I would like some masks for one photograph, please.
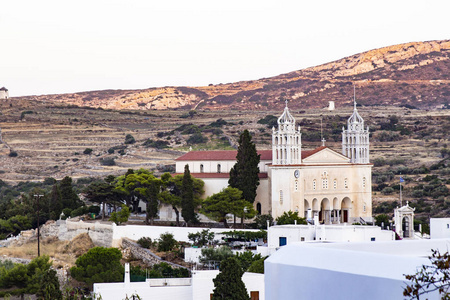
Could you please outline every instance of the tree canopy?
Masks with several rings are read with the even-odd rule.
[[[243,271],[238,261],[235,257],[229,257],[221,262],[220,267],[220,272],[213,281],[215,286],[213,295],[211,299],[214,300],[224,299],[231,300],[250,300],[246,287],[242,280]]]
[[[246,130],[239,136],[239,144],[235,164],[230,171],[230,178],[228,182],[229,186],[237,188],[243,192],[243,198],[252,204],[255,200],[257,187],[259,186],[259,171],[260,154],[257,153],[255,145],[252,141],[252,138],[248,130]]]

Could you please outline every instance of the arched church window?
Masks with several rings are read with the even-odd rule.
[[[295,180],[295,191],[298,191],[298,180]]]
[[[262,211],[261,207],[261,203],[258,202],[256,206],[256,209],[258,213],[258,215],[261,215],[261,211]]]
[[[203,164],[200,164],[200,173],[203,173],[204,172],[204,168]]]
[[[366,179],[364,176],[362,179],[362,187],[365,188],[366,186]]]
[[[221,165],[219,164],[217,164],[217,173],[221,173]]]
[[[366,203],[364,203],[363,206],[363,212],[366,212]]]
[[[337,189],[337,181],[338,180],[334,179],[333,184],[333,189]]]
[[[344,180],[344,188],[347,189],[348,189],[348,180],[346,177]]]
[[[328,179],[326,178],[324,179],[322,179],[322,189],[328,189]]]
[[[316,181],[314,178],[313,183],[313,190],[316,190]]]
[[[280,204],[283,204],[283,192],[281,189],[280,191],[279,194],[280,192],[279,196]]]

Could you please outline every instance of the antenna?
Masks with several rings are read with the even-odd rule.
[[[323,140],[323,117],[321,114],[321,140]]]
[[[354,108],[356,111],[356,87],[355,89],[356,85],[354,83],[353,87],[354,85]]]

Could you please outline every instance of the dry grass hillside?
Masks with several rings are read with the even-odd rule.
[[[95,91],[67,94],[22,97],[21,99],[44,101],[107,109],[159,110],[172,109],[193,109],[198,108],[216,110],[280,109],[284,104],[284,100],[289,100],[291,107],[298,109],[321,108],[327,106],[329,101],[335,101],[338,106],[344,106],[352,100],[354,83],[357,88],[357,97],[359,102],[367,106],[391,105],[396,106],[411,106],[421,108],[440,108],[450,103],[450,40],[418,42],[396,45],[368,51],[318,66],[292,72],[273,77],[256,80],[196,87],[174,87],[152,88],[141,90],[113,90]]]

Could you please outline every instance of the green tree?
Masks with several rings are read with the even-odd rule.
[[[234,255],[231,250],[228,246],[220,246],[222,247],[210,248],[202,248],[201,251],[201,255],[199,258],[200,263],[205,264],[217,264],[226,259],[230,257],[233,257]]]
[[[222,261],[220,265],[220,272],[213,281],[215,287],[212,299],[213,300],[225,299],[230,300],[250,300],[246,287],[242,280],[243,271],[238,262],[236,258],[231,257]]]
[[[61,214],[62,210],[62,198],[61,194],[60,189],[57,183],[55,182],[52,187],[52,190],[50,196],[49,202],[50,214],[50,218],[54,220],[58,220]]]
[[[260,154],[257,154],[256,148],[254,143],[248,130],[246,130],[239,136],[239,144],[236,158],[237,162],[230,170],[230,178],[228,184],[232,187],[237,188],[243,192],[243,198],[252,204],[254,203],[256,196],[256,191],[259,184],[259,173],[260,171],[258,165],[260,161]]]
[[[60,183],[60,190],[62,202],[62,207],[65,208],[75,209],[81,206],[81,202],[78,196],[73,189],[72,182],[72,178],[68,176],[65,176]]]
[[[375,222],[376,226],[381,226],[383,222],[384,226],[388,226],[389,224],[390,219],[388,215],[384,214],[380,214],[375,217]]]
[[[213,242],[214,238],[214,232],[211,232],[210,229],[205,229],[200,232],[190,233],[188,233],[188,239],[192,242],[194,246],[202,247]]]
[[[169,173],[165,173],[161,176],[162,186],[162,191],[159,196],[160,201],[167,204],[171,205],[176,215],[176,222],[177,226],[180,226],[179,218],[182,207],[182,195],[184,175],[177,175],[173,177]],[[204,193],[204,182],[191,176],[193,193],[194,199],[193,197],[194,210],[196,210],[202,201],[201,197]]]
[[[134,144],[136,142],[134,137],[130,134],[127,134],[125,138],[125,142],[123,143],[128,144]]]
[[[193,185],[193,181],[191,177],[188,164],[186,164],[184,170],[181,192],[181,204],[182,210],[181,214],[186,223],[190,224],[194,223],[198,223],[198,218],[195,211],[194,196]]]
[[[227,187],[220,192],[212,195],[204,200],[202,206],[202,213],[215,220],[220,222],[224,222],[224,226],[228,227],[226,216],[228,214],[235,213],[243,211],[244,207],[252,207],[252,204],[246,201],[242,197],[242,191],[236,188],[231,187]]]
[[[297,224],[307,224],[306,219],[298,216],[298,212],[297,212],[287,211],[289,212],[285,212],[280,216],[276,218],[276,224],[278,225],[291,224],[295,224],[295,221],[297,221]]]
[[[126,205],[122,205],[121,208],[122,209],[118,212],[112,212],[111,214],[110,221],[114,222],[116,225],[120,225],[122,223],[127,222],[130,215],[130,211],[128,207]]]
[[[115,206],[120,203],[124,195],[124,193],[117,189],[116,189],[114,184],[115,178],[114,176],[110,175],[103,180],[95,181],[91,183],[83,190],[83,194],[85,198],[92,202],[98,203],[98,204],[103,206],[102,213],[102,220],[106,219],[105,218],[106,204],[113,205]]]
[[[174,239],[174,235],[168,232],[161,234],[159,239],[158,240],[158,245],[157,247],[158,251],[164,251],[164,252],[173,250],[173,248],[179,243]]]
[[[76,266],[72,267],[70,271],[71,276],[77,280],[87,283],[92,288],[93,283],[110,282],[119,282],[123,281],[123,268],[120,262],[122,255],[119,249],[115,248],[96,247],[91,249],[85,254],[79,257],[75,262]]]
[[[248,269],[248,272],[257,273],[265,274],[264,273],[264,262],[267,257],[264,257],[257,260],[253,261]]]

